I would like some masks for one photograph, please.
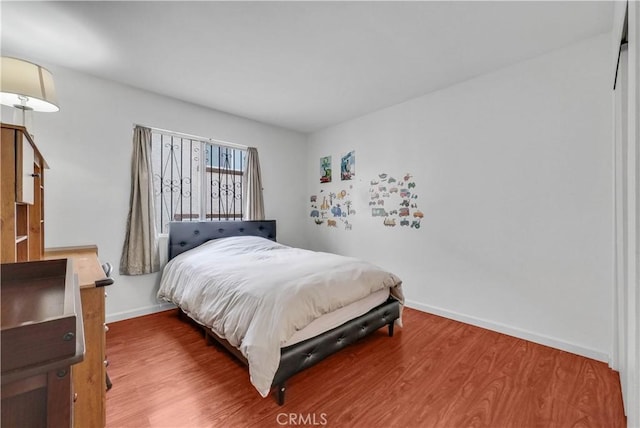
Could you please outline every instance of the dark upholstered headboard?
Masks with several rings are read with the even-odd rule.
[[[214,221],[192,222],[171,222],[169,226],[169,240],[168,259],[170,260],[183,252],[187,251],[200,245],[209,240],[234,236],[260,236],[275,241],[276,239],[276,220],[264,220],[262,221]]]

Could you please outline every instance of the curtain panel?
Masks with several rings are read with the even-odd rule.
[[[258,152],[254,146],[247,149],[247,160],[244,173],[243,190],[245,207],[244,212],[244,220],[265,220],[263,194],[260,168]]]
[[[135,126],[133,136],[133,146],[130,203],[125,237],[120,264],[120,273],[124,275],[140,275],[160,271],[160,265],[158,240],[155,222],[154,196],[151,153],[151,129]]]

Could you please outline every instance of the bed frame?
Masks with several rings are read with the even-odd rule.
[[[329,356],[384,326],[388,326],[388,335],[393,337],[394,321],[400,317],[400,302],[390,297],[386,302],[374,308],[367,313],[319,335],[293,345],[281,349],[281,361],[271,386],[276,388],[278,405],[283,405],[285,400],[286,381],[295,374],[314,365]],[[198,222],[171,222],[169,228],[169,259],[198,246],[209,240],[233,236],[259,236],[276,241],[276,223],[274,219],[264,221],[220,221]],[[241,361],[248,365],[246,358],[234,347],[225,340],[219,337],[209,329],[205,328],[205,336],[208,343],[218,342]]]

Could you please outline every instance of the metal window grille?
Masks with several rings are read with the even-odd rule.
[[[246,150],[217,145],[203,139],[201,140],[164,132],[152,130],[152,156],[155,202],[155,219],[158,233],[167,233],[169,221],[236,220],[243,219],[242,205],[243,170],[246,159]]]

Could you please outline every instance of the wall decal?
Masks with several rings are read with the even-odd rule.
[[[341,180],[351,180],[355,175],[355,151],[352,151],[341,157]]]
[[[337,192],[320,190],[320,195],[311,195],[309,199],[310,203],[310,216],[318,226],[327,225],[324,227],[343,228],[346,230],[352,230],[353,224],[347,220],[357,213],[352,207],[353,205],[350,193],[353,187],[349,185],[349,189],[343,189]]]
[[[370,180],[369,195],[369,205],[371,208],[371,216],[377,218],[382,218],[382,224],[386,227],[395,227],[397,226],[415,229],[419,229],[421,221],[424,217],[424,213],[418,209],[418,195],[416,191],[417,184],[410,173],[398,177],[390,175],[386,173],[380,173],[378,176]]]
[[[320,157],[320,183],[328,183],[332,181],[332,173],[331,160],[331,156]]]
[[[327,196],[323,197],[323,201],[321,205],[320,204],[320,209],[324,211],[325,211],[329,210],[330,206],[330,204],[327,200]]]

